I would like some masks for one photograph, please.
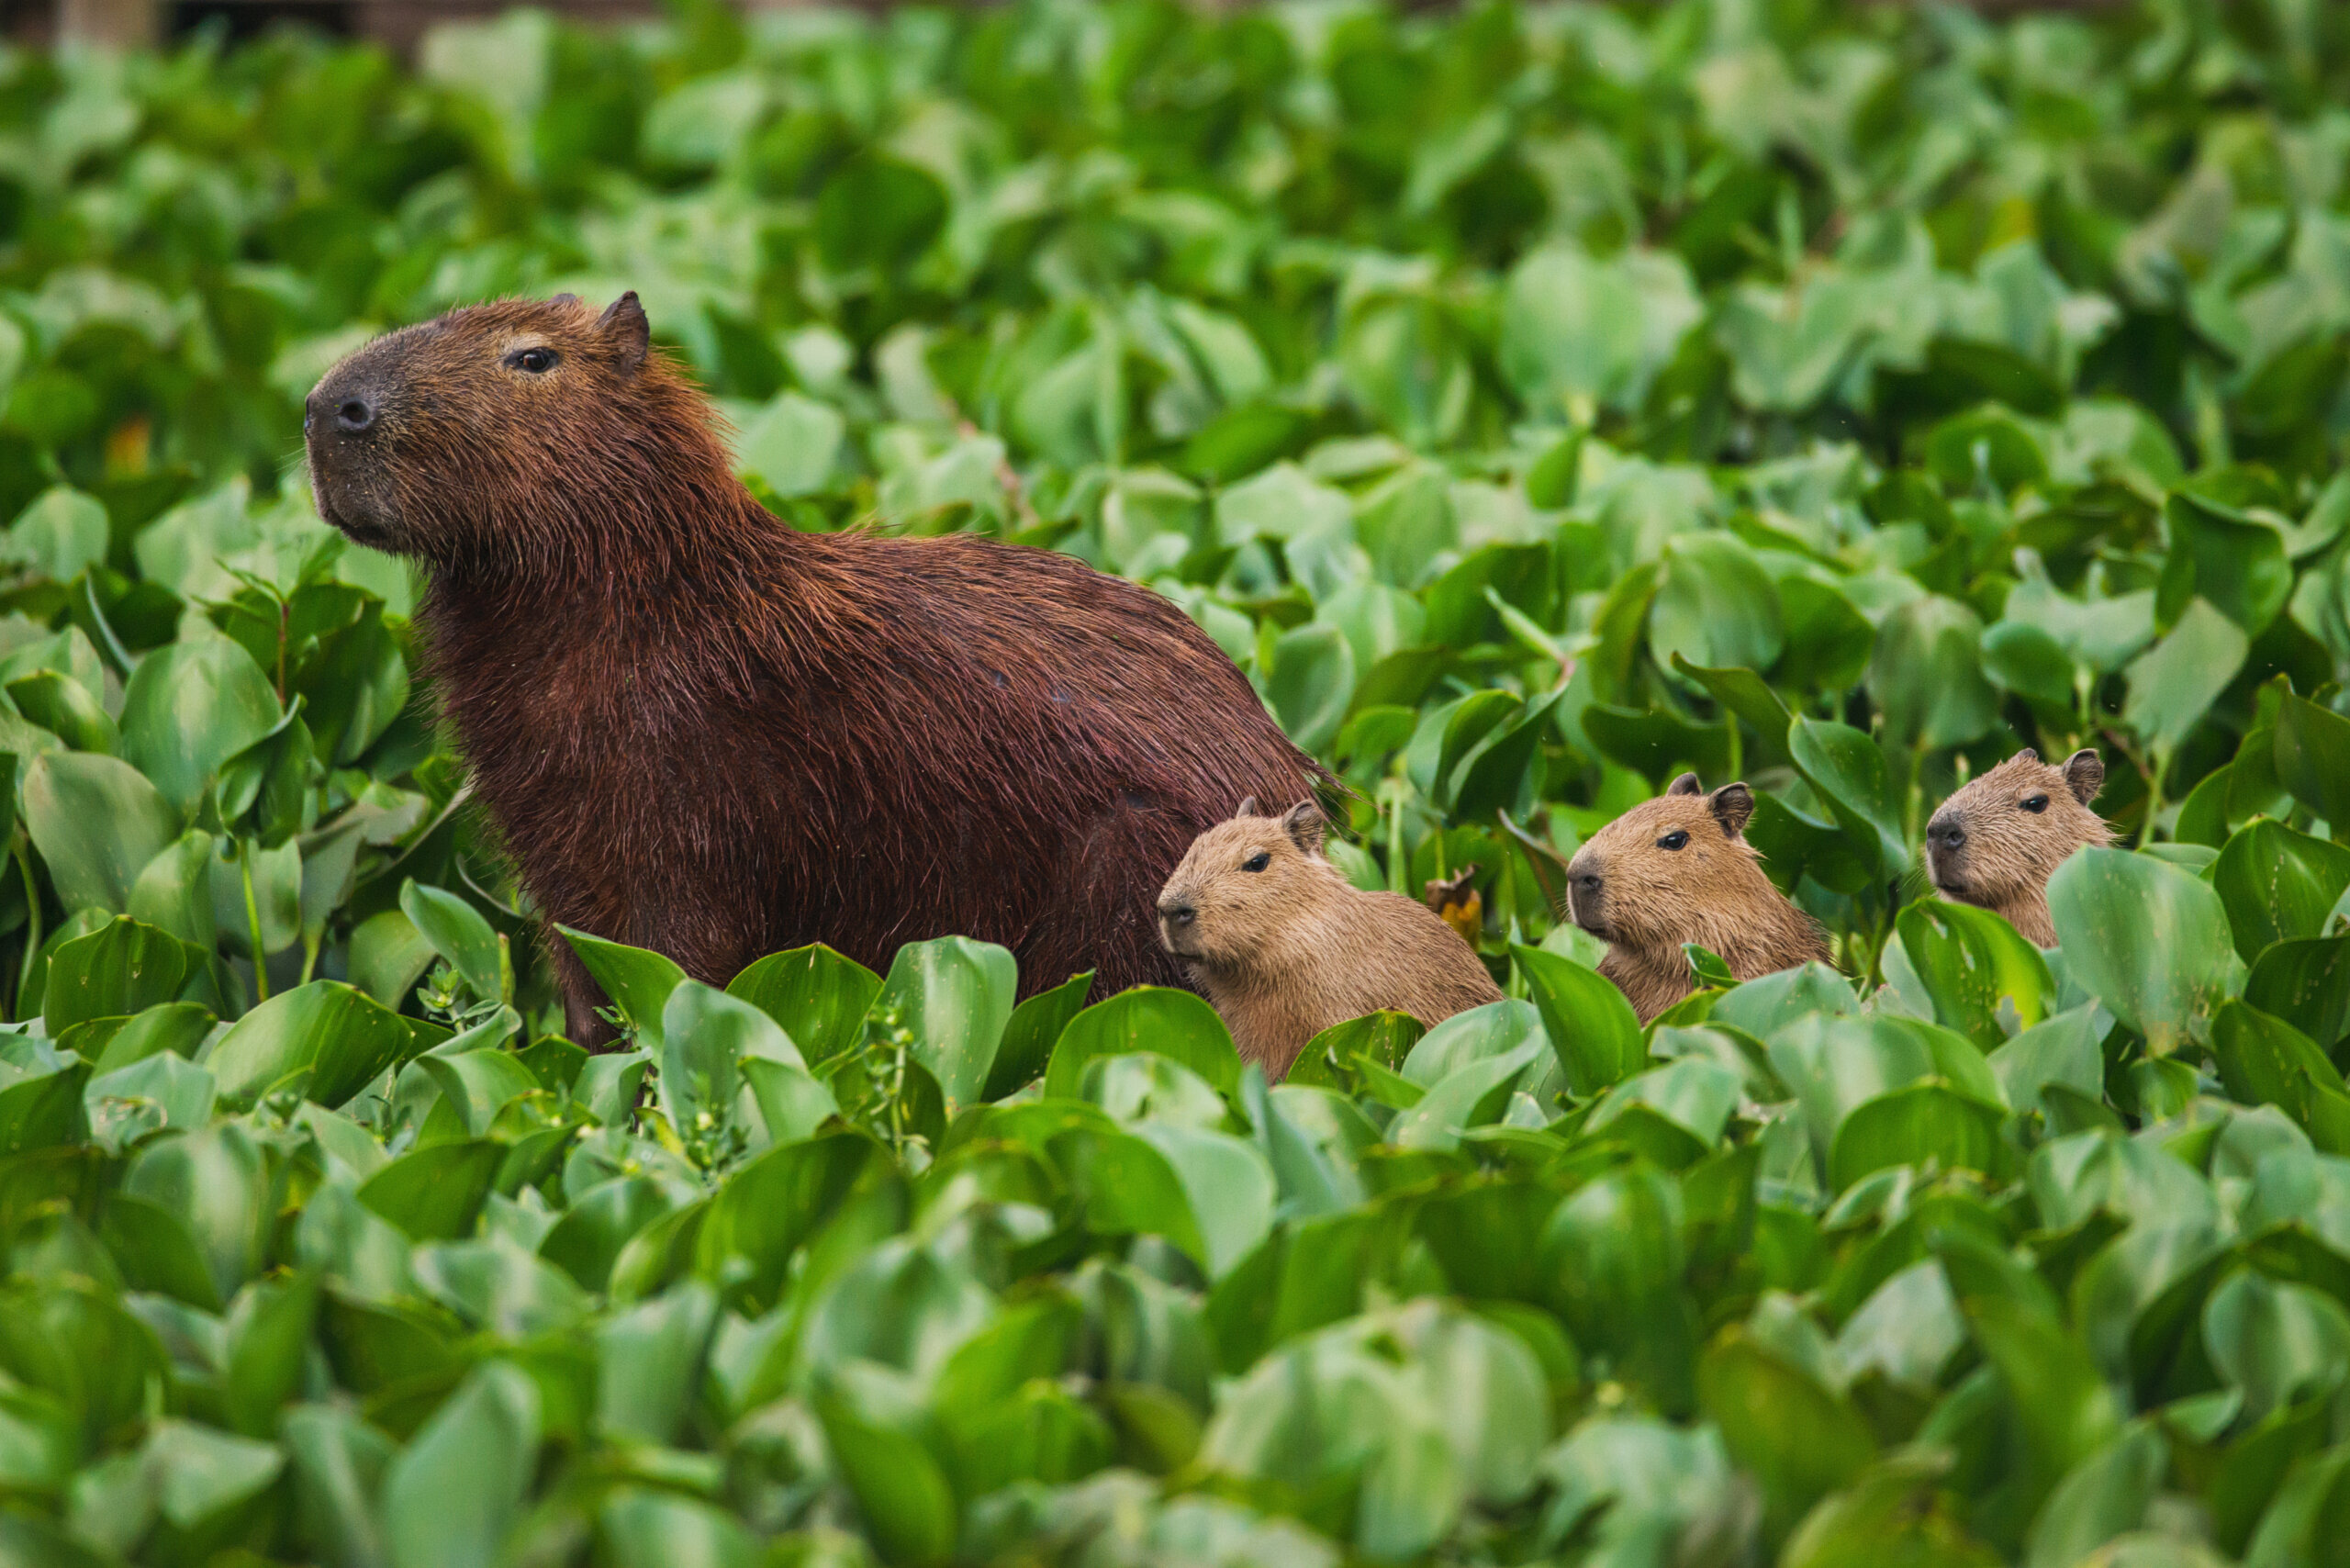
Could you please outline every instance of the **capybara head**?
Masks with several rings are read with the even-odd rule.
[[[1633,807],[1595,834],[1574,855],[1568,868],[1570,911],[1579,926],[1611,942],[1636,947],[1673,946],[1694,939],[1703,916],[1746,891],[1744,882],[1762,879],[1754,852],[1740,835],[1753,809],[1753,795],[1744,782],[1730,783],[1705,794],[1695,773],[1684,773],[1670,785],[1665,794]]]
[[[2089,806],[2103,786],[2105,768],[2096,750],[2085,747],[2069,756],[2061,767],[2044,765],[2031,748],[2020,751],[1954,792],[1931,817],[1925,834],[1925,865],[1931,884],[1946,898],[1998,910],[2043,946],[2054,939],[2046,919],[2044,890],[2050,876],[2077,847],[2110,843],[2112,830]]]
[[[1345,883],[1343,876],[1323,853],[1325,817],[1313,801],[1302,801],[1279,817],[1259,816],[1253,798],[1244,801],[1234,817],[1207,830],[1195,840],[1164,886],[1158,903],[1162,939],[1169,953],[1212,969],[1240,965],[1297,915]]]
[[[723,480],[727,472],[700,398],[664,356],[650,350],[648,320],[632,291],[600,313],[569,294],[546,301],[509,300],[463,308],[378,338],[340,361],[318,384],[306,401],[305,431],[314,496],[321,517],[357,543],[446,565],[476,559],[512,562],[572,553],[588,541],[558,538],[553,531],[612,529],[646,504],[644,475],[656,466],[674,478],[684,468]]]

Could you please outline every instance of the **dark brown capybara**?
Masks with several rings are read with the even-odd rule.
[[[477,787],[535,903],[549,920],[668,955],[693,977],[720,985],[761,954],[821,940],[877,969],[905,941],[964,933],[1009,946],[1029,993],[1094,968],[1097,991],[1184,979],[1152,918],[1157,892],[1192,839],[1249,792],[1289,800],[1329,786],[1327,776],[1287,740],[1235,665],[1178,609],[1156,594],[1058,554],[964,535],[925,539],[799,532],[766,511],[733,476],[706,398],[650,342],[646,318],[632,293],[599,314],[573,297],[471,307],[375,340],[330,369],[308,398],[304,424],[320,515],[355,542],[419,558],[430,577],[419,616],[432,675]],[[586,1044],[607,1043],[599,989],[557,940],[570,1031]]]

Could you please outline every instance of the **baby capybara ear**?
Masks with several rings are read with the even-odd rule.
[[[2081,804],[2087,805],[2098,795],[2105,779],[2105,767],[2099,756],[2094,748],[2083,748],[2071,756],[2063,766],[2063,773],[2069,790]]]
[[[1282,819],[1283,829],[1301,850],[1309,855],[1316,855],[1322,852],[1326,822],[1319,807],[1310,799],[1292,807]]]
[[[1250,795],[1244,798],[1235,809],[1232,814],[1234,818],[1245,818],[1259,815],[1258,802],[1255,796]]]
[[[1724,785],[1713,792],[1707,801],[1712,812],[1721,826],[1726,837],[1735,838],[1740,834],[1753,812],[1754,801],[1750,787],[1741,781]]]
[[[1696,796],[1704,793],[1697,775],[1694,772],[1685,772],[1672,781],[1665,792],[1667,796]]]
[[[612,303],[597,321],[597,331],[610,342],[616,366],[623,374],[633,374],[643,364],[649,350],[649,323],[634,290],[628,291]]]

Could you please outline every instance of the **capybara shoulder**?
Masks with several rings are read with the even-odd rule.
[[[1252,799],[1232,818],[1200,834],[1166,882],[1157,902],[1162,938],[1225,1021],[1244,1058],[1262,1065],[1269,1078],[1278,1081],[1313,1035],[1347,1020],[1383,1009],[1405,1013],[1428,1025],[1500,998],[1501,992],[1473,951],[1435,912],[1404,895],[1355,889],[1324,853],[1324,816],[1310,800],[1278,817],[1256,815]]]
[[[1830,957],[1818,927],[1773,887],[1742,832],[1754,806],[1751,791],[1743,782],[1724,785],[1707,795],[1692,772],[1676,778],[1663,795],[1634,807],[1597,832],[1577,851],[1568,868],[1570,913],[1579,925],[1610,944],[1600,970],[1621,988],[1644,1024],[1695,988],[1683,946],[1695,943],[1718,955],[1740,980]]]
[[[2057,942],[2044,892],[2056,868],[2080,847],[2110,844],[2113,831],[2090,806],[2103,787],[2106,769],[2094,748],[2078,749],[2059,767],[2042,763],[2035,750],[2026,748],[1969,782],[1949,797],[1928,823],[1924,856],[1929,879],[1943,898],[1994,910],[2037,946],[2049,947]]]

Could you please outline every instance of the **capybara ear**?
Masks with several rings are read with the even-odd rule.
[[[649,350],[649,323],[634,290],[630,290],[612,303],[598,320],[597,330],[610,342],[618,366],[623,374],[632,374],[641,366]]]
[[[1727,837],[1737,837],[1752,814],[1754,802],[1752,794],[1748,785],[1741,781],[1727,784],[1715,790],[1709,798],[1709,806]]]
[[[1233,815],[1236,818],[1254,817],[1259,813],[1257,800],[1253,794],[1244,798],[1235,809]]]
[[[2105,779],[2105,767],[2099,756],[2094,748],[2083,748],[2071,756],[2065,764],[2063,770],[2067,788],[2080,803],[2087,805],[2098,796]]]
[[[1282,828],[1299,848],[1309,855],[1319,854],[1323,847],[1325,819],[1317,804],[1310,798],[1291,808],[1282,818]]]
[[[2037,762],[2040,758],[2035,747],[2025,747],[2016,753],[2011,760]]]
[[[1694,772],[1685,772],[1672,781],[1665,792],[1667,796],[1696,796],[1704,793],[1697,775]]]

